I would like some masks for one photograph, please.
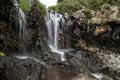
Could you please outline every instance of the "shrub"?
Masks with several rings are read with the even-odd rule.
[[[19,0],[20,8],[24,11],[22,12],[27,13],[30,8],[30,5],[26,2],[23,0]]]
[[[57,11],[60,13],[65,14],[67,12],[69,14],[70,14],[74,11],[76,11],[80,9],[81,9],[81,5],[79,4],[78,0],[63,0],[56,5],[57,6],[52,6],[47,9],[49,9]]]
[[[59,12],[64,14],[66,12],[70,14],[73,12],[79,10],[77,9],[81,9],[81,6],[84,6],[86,9],[91,10],[96,10],[94,11],[99,10],[101,10],[102,5],[105,4],[115,5],[120,6],[120,0],[58,0],[57,2],[59,3],[55,6],[52,6],[47,9],[50,9],[55,10]]]
[[[46,9],[44,4],[43,6],[43,4],[39,2],[38,5],[39,8],[41,12],[41,16],[44,17],[46,13]]]
[[[48,7],[49,10],[53,10],[56,11],[56,6],[52,6]]]
[[[76,11],[80,9],[82,7],[77,3],[61,3],[57,5],[56,8],[57,11],[62,13],[62,14],[66,13],[66,12],[70,14],[74,11]]]
[[[65,0],[57,0],[57,3],[60,3],[61,2]]]
[[[88,9],[87,8],[84,12],[84,13],[88,19],[91,19],[92,17],[91,11]]]

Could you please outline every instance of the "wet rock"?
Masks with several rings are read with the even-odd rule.
[[[39,7],[41,7],[38,5],[40,5],[38,1],[36,0],[32,2],[30,10],[28,11],[27,18],[28,26],[26,31],[26,35],[27,39],[26,37],[27,41],[26,39],[28,46],[27,45],[28,49],[29,50],[33,50],[37,51],[37,50],[42,52],[43,51],[49,51],[49,49],[44,37],[46,36],[47,32],[45,29],[46,26],[45,21],[43,16],[42,11]]]
[[[24,59],[24,60],[13,58],[15,57],[0,57],[0,80],[15,80],[13,79],[20,80],[42,80],[44,77],[45,67],[42,67],[44,66],[38,63],[33,60],[29,59]]]
[[[100,80],[93,77],[89,76],[85,74],[79,74],[79,75],[69,80]]]
[[[113,80],[113,79],[107,76],[103,75],[95,74],[95,76],[93,75],[83,74],[79,74],[79,75],[69,80]]]
[[[71,51],[66,53],[65,52],[65,57],[66,61],[62,62],[60,67],[64,68],[71,71],[78,73],[91,73],[89,71],[83,63],[82,60],[83,62],[82,58],[82,54],[81,56],[82,52],[84,55],[84,52],[80,51]]]
[[[115,80],[107,76],[105,76],[100,80]]]
[[[120,63],[118,62],[119,60],[119,55],[120,51],[119,52],[120,44],[119,46],[120,36],[120,30],[118,25],[120,25],[119,16],[119,6],[114,6],[106,4],[105,4],[100,11],[89,10],[89,13],[92,15],[91,18],[88,18],[87,15],[85,15],[84,11],[86,11],[86,9],[82,9],[78,11],[73,13],[73,15],[72,15],[74,19],[71,19],[71,22],[76,24],[71,24],[72,26],[72,32],[71,30],[72,35],[76,35],[74,36],[72,36],[72,47],[78,50],[78,49],[83,50],[87,53],[83,54],[85,59],[84,58],[86,64],[84,65],[88,66],[88,69],[92,64],[91,69],[94,67],[94,70],[98,70],[103,69],[107,67],[116,69],[119,73],[119,67]],[[107,54],[108,52],[105,51],[109,50],[111,54]],[[100,53],[103,55],[98,54],[96,53]],[[114,57],[117,56],[118,56],[118,57]]]
[[[17,42],[18,38],[16,33],[13,28],[11,31],[11,27],[10,24],[6,21],[0,21],[0,50],[5,52],[12,51],[16,51],[17,50],[19,46],[18,47],[19,42]],[[7,54],[8,54],[8,53],[7,52]]]
[[[119,60],[119,56],[116,52],[116,54],[109,51],[100,51],[96,53],[87,53],[81,54],[84,56],[82,56],[84,63],[87,67],[88,68],[90,68],[88,69],[94,72],[101,72],[107,75],[113,77],[111,78],[115,78],[115,80],[120,80],[115,77],[119,77],[118,78],[120,77],[119,74],[120,76],[120,71],[118,70],[120,70],[119,66],[120,66]]]

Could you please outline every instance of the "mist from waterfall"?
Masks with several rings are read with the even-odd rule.
[[[60,54],[62,62],[63,61],[65,60],[64,55],[64,51],[65,51],[70,48],[70,44],[69,46],[70,42],[69,44],[69,39],[67,35],[68,35],[68,33],[69,29],[68,31],[67,21],[65,20],[68,20],[64,18],[63,15],[60,14],[53,11],[48,10],[45,18],[47,27],[48,35],[48,44],[52,52],[54,52]]]

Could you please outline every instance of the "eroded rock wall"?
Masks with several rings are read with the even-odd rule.
[[[72,24],[71,29],[72,43],[72,47],[77,50],[83,50],[86,52],[83,57],[83,60],[85,60],[84,64],[91,70],[93,71],[97,70],[98,71],[106,70],[107,74],[112,74],[112,78],[113,77],[113,73],[111,72],[116,72],[117,77],[120,77],[119,74],[120,74],[119,69],[120,71],[120,62],[119,64],[120,58],[119,59],[120,55],[119,56],[120,50],[119,51],[120,45],[120,20],[119,13],[120,11],[118,6],[113,6],[106,4],[105,4],[100,11],[98,11],[88,10],[84,8],[76,12],[75,11],[71,17],[70,15],[70,17]]]

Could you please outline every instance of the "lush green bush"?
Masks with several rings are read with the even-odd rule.
[[[61,3],[57,5],[56,8],[57,11],[63,13],[63,14],[67,12],[67,13],[71,14],[73,11],[77,11],[77,10],[81,9],[81,5],[77,3]]]
[[[49,9],[57,11],[63,14],[67,12],[67,13],[71,14],[73,11],[77,11],[77,10],[81,9],[81,5],[79,4],[78,0],[66,0],[59,2],[56,6],[52,6],[47,9]]]
[[[84,10],[84,14],[86,15],[87,19],[91,19],[92,17],[91,11],[89,9],[85,9],[87,10]]]
[[[52,6],[47,9],[50,9],[55,10],[64,14],[66,12],[68,12],[70,14],[75,11],[81,8],[81,5],[85,7],[86,9],[91,10],[100,10],[103,4],[107,4],[120,6],[120,0],[58,0],[57,2],[59,3],[55,6]]]
[[[49,10],[53,10],[56,11],[56,6],[52,6],[48,7]]]
[[[80,4],[81,4],[87,8],[89,9],[96,10],[100,10],[103,4],[107,4],[120,6],[120,0],[79,0]]]
[[[30,8],[30,5],[26,2],[23,0],[19,0],[20,7],[23,11],[23,12],[27,13]]]
[[[18,0],[20,5],[20,7],[23,11],[23,12],[27,13],[31,6],[24,0]],[[31,2],[34,3],[36,1],[36,5],[37,4],[39,9],[40,9],[42,16],[44,16],[46,12],[46,10],[45,5],[44,5],[38,1],[36,0],[32,0]]]
[[[46,13],[46,10],[45,5],[41,4],[43,3],[38,2],[38,6],[40,10],[42,15],[40,16],[44,17]]]
[[[61,2],[65,0],[57,0],[57,3],[60,3]]]

